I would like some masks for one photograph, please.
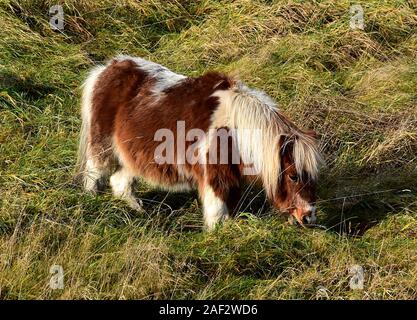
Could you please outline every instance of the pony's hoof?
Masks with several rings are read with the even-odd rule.
[[[142,205],[142,201],[129,201],[129,206],[134,210],[138,212],[143,212],[146,210],[144,210]]]

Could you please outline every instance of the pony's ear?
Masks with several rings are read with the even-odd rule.
[[[214,85],[213,89],[224,90],[229,88],[233,88],[236,84],[236,83],[235,79],[230,77],[225,77],[227,78],[222,79]]]

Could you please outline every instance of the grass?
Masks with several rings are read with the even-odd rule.
[[[414,1],[360,1],[364,9],[365,30],[350,30],[349,1],[217,1],[211,0],[189,1],[162,0],[126,1],[61,1],[65,14],[65,29],[63,33],[51,31],[48,10],[56,1],[42,0],[0,1],[0,299],[222,299],[318,299],[320,287],[330,299],[417,299],[417,7]],[[320,177],[318,215],[322,228],[308,229],[295,228],[272,212],[255,190],[247,190],[240,215],[211,233],[203,233],[201,207],[196,194],[174,194],[153,190],[142,183],[138,185],[138,195],[146,200],[146,213],[138,214],[106,193],[96,197],[85,193],[72,182],[80,120],[79,110],[80,86],[89,68],[118,53],[137,55],[161,63],[178,72],[193,76],[215,69],[236,74],[250,85],[264,90],[278,102],[281,109],[302,127],[315,129],[319,133],[327,164]],[[364,290],[351,290],[349,269],[356,264],[364,267]],[[61,264],[64,270],[64,289],[51,290],[49,268]]]

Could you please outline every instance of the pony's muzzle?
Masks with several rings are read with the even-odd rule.
[[[312,206],[309,210],[295,209],[292,213],[291,211],[290,222],[293,224],[297,223],[303,226],[305,225],[309,225],[314,224],[317,220],[315,212],[315,207]]]
[[[317,219],[315,213],[315,211],[308,211],[302,218],[303,225],[304,224],[313,224],[315,223]]]

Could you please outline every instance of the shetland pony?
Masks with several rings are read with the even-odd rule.
[[[133,195],[132,184],[139,176],[157,186],[173,190],[197,189],[203,205],[205,225],[208,230],[213,229],[217,223],[227,218],[235,209],[240,198],[240,190],[244,184],[258,182],[265,190],[267,196],[278,210],[288,214],[301,224],[315,223],[316,185],[320,161],[318,142],[314,133],[299,129],[277,109],[276,104],[263,92],[249,88],[236,79],[219,72],[210,72],[198,77],[188,77],[175,73],[160,65],[137,57],[117,56],[105,66],[94,67],[83,85],[82,104],[82,125],[79,145],[78,168],[86,190],[92,192],[100,191],[108,177],[114,196],[124,199],[133,209],[142,210],[142,202]],[[190,149],[193,161],[185,159],[184,149]],[[226,140],[219,135],[221,131],[226,134]],[[215,149],[221,139],[223,147]],[[205,133],[202,138],[196,132]]]

